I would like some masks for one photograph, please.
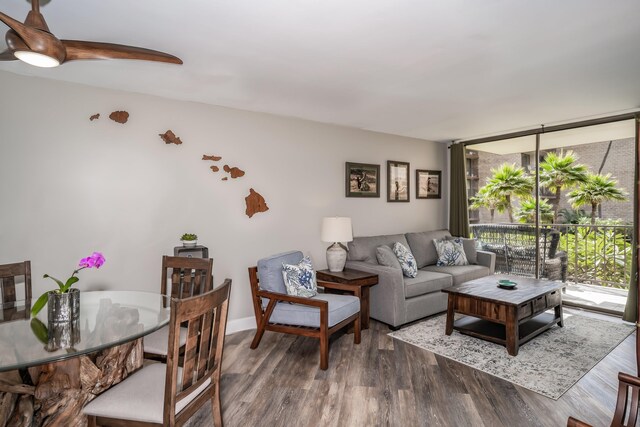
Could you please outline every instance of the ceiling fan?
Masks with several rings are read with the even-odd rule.
[[[28,13],[24,24],[0,12],[0,20],[10,27],[5,37],[8,49],[0,53],[0,61],[6,61],[18,59],[35,66],[44,67],[54,67],[68,61],[94,59],[130,59],[182,64],[182,60],[172,55],[154,50],[124,45],[88,41],[60,40],[51,33],[40,10],[39,0],[31,0],[32,10]]]

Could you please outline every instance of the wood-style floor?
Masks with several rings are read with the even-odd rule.
[[[319,348],[316,340],[267,332],[257,350],[249,350],[254,331],[244,331],[226,337],[221,390],[225,426],[489,426],[565,426],[567,418],[571,415],[596,426],[610,425],[617,391],[617,372],[622,371],[635,374],[635,335],[630,336],[557,401],[548,398],[482,372],[387,336],[389,330],[386,325],[373,321],[370,330],[363,331],[361,345],[353,345],[353,334],[338,334],[331,341],[329,370],[319,371]],[[209,405],[191,419],[189,426],[212,425]]]

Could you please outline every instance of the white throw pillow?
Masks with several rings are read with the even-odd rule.
[[[314,297],[317,293],[317,288],[316,275],[309,257],[305,256],[297,265],[282,264],[283,268],[282,273],[288,295],[306,297]]]
[[[460,238],[455,238],[450,240],[445,238],[446,239],[435,239],[433,240],[438,256],[437,266],[455,266],[470,265],[466,257],[462,241]]]
[[[397,242],[393,245],[392,249],[394,253],[398,259],[399,263],[404,275],[411,278],[416,278],[418,269],[416,261],[413,255],[409,249],[405,247],[402,243]]]

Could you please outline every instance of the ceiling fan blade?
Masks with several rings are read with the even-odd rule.
[[[10,50],[5,50],[5,51],[0,53],[0,61],[6,61],[15,60],[17,59]]]
[[[16,20],[1,12],[0,13],[0,20],[12,29],[24,40],[28,43],[28,39],[36,38],[40,36],[41,31],[30,27]]]
[[[172,55],[154,50],[130,46],[116,44],[86,41],[66,40],[62,40],[62,43],[66,49],[66,61],[74,60],[97,59],[125,59],[154,61],[178,64],[183,64],[182,60]]]

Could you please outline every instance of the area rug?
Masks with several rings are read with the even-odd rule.
[[[634,329],[632,325],[617,323],[571,314],[564,313],[564,328],[554,327],[520,347],[518,355],[514,357],[507,355],[506,347],[462,334],[456,331],[450,336],[444,335],[446,315],[437,316],[390,333],[392,337],[485,372],[541,394],[556,401],[584,375],[628,336]]]

